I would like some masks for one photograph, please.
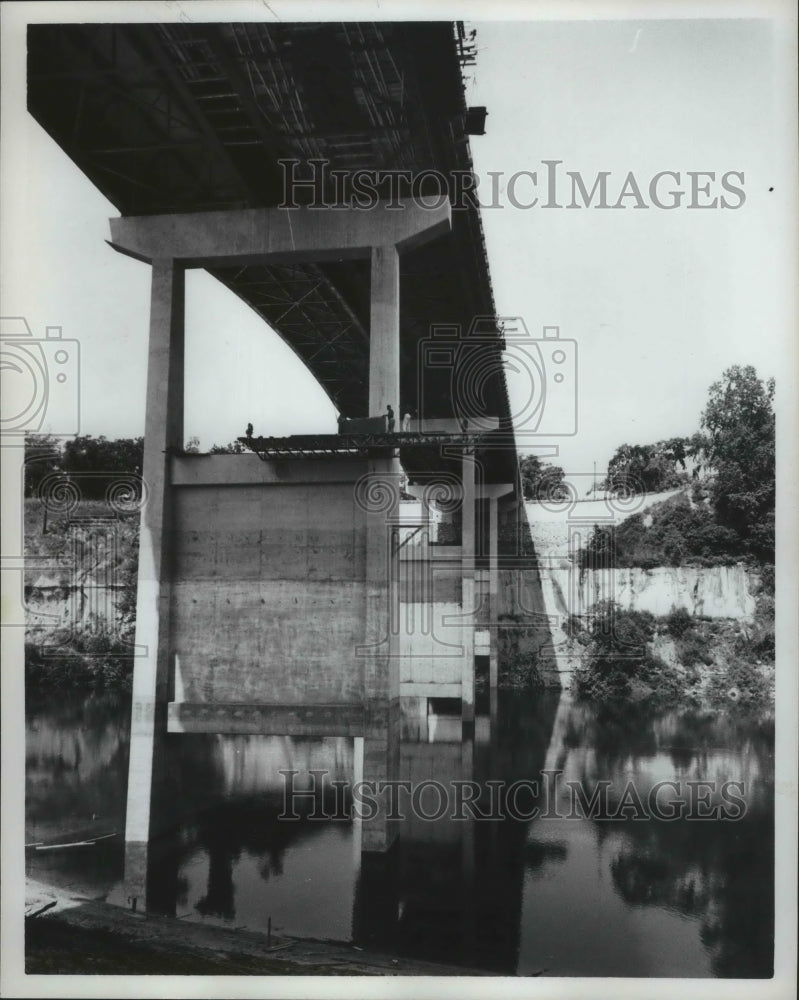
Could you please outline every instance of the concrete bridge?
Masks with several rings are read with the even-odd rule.
[[[427,740],[430,709],[458,710],[461,738],[472,738],[477,686],[497,690],[504,624],[540,626],[540,646],[546,645],[546,621],[522,503],[510,406],[502,366],[503,336],[496,318],[477,205],[453,196],[450,180],[471,173],[468,134],[484,116],[465,106],[460,68],[470,57],[461,28],[452,24],[175,24],[165,25],[38,25],[29,27],[29,110],[122,213],[110,223],[110,245],[152,265],[144,471],[149,497],[141,521],[136,643],[148,651],[135,664],[126,839],[127,898],[145,906],[154,796],[166,733],[206,732],[353,737],[357,772],[370,782],[398,777],[400,739]],[[319,380],[343,417],[339,434],[314,438],[246,439],[250,455],[195,456],[183,453],[184,272],[204,267],[254,308],[290,345]],[[376,196],[366,211],[341,196],[342,184],[365,170],[375,171]],[[387,850],[396,833],[385,811],[363,829],[363,850]],[[440,196],[433,208],[414,198],[414,179],[423,173]],[[382,422],[388,406],[397,414],[394,428]],[[406,411],[417,414],[410,429],[399,422]]]

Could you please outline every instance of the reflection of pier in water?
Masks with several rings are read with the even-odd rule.
[[[444,817],[432,821],[410,814],[402,826],[392,874],[392,859],[378,856],[364,856],[355,909],[355,937],[376,948],[390,948],[414,957],[463,964],[509,974],[516,972],[525,866],[530,863],[527,842],[529,823],[511,818],[479,820],[451,818],[452,807]],[[479,807],[488,814],[489,781],[510,783],[537,779],[546,759],[558,697],[556,693],[534,695],[537,703],[532,713],[525,707],[528,717],[524,743],[516,741],[517,721],[509,717],[519,710],[509,699],[502,704],[503,726],[497,725],[497,715],[477,717],[474,740],[419,742],[402,741],[400,775],[414,787],[433,779],[448,788],[450,803],[454,798],[454,781],[474,781],[480,786]],[[425,810],[435,810],[435,795],[424,805]],[[383,900],[379,914],[370,898]]]
[[[330,781],[350,782],[356,774],[353,741],[342,738],[319,740],[253,736],[184,735],[165,749],[166,771],[158,818],[169,830],[154,843],[148,892],[149,905],[158,912],[265,928],[268,917],[274,918],[273,930],[323,937],[335,937],[385,951],[513,973],[517,965],[524,871],[543,862],[534,845],[527,844],[528,822],[452,818],[456,782],[477,782],[481,790],[478,805],[486,810],[487,781],[535,780],[545,760],[558,696],[540,696],[533,716],[526,707],[526,739],[521,746],[515,736],[517,725],[496,726],[496,714],[477,717],[474,738],[462,739],[461,718],[430,716],[427,742],[404,737],[400,746],[399,778],[416,787],[433,779],[448,791],[447,814],[432,821],[408,813],[409,798],[400,797],[405,813],[394,848],[385,853],[360,852],[362,821],[351,819],[348,797],[343,812]],[[325,795],[296,802],[300,820],[278,819],[284,805],[282,770],[295,771],[296,788],[307,789],[310,771],[327,772]],[[336,818],[316,821],[309,816],[315,807]],[[422,799],[424,810],[435,810],[435,795]],[[503,704],[503,717],[514,710],[511,703]],[[180,788],[180,814],[175,810]]]

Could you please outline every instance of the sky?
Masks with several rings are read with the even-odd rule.
[[[499,171],[498,207],[483,209],[483,222],[498,314],[522,317],[533,338],[546,326],[559,326],[561,338],[576,343],[576,433],[560,438],[520,436],[519,445],[558,445],[557,462],[573,473],[603,471],[616,446],[694,433],[710,386],[731,364],[753,364],[762,377],[785,373],[791,336],[785,319],[787,158],[778,97],[776,48],[786,27],[764,20],[628,20],[468,22],[477,29],[477,64],[467,79],[467,103],[487,106],[486,135],[471,137],[474,166],[480,181]],[[113,437],[143,434],[149,299],[149,266],[117,254],[106,243],[114,209],[24,110],[24,87],[4,96],[2,316],[25,316],[36,338],[53,324],[80,347],[80,432]],[[233,440],[250,420],[265,435],[336,430],[334,407],[291,351],[253,312],[204,272],[193,271],[187,278],[186,438],[198,436],[203,447]],[[608,171],[609,203],[614,204],[629,171],[649,204],[648,183],[659,171],[679,171],[681,183],[661,184],[662,200],[672,186],[687,192],[678,209],[634,209],[635,197],[624,199],[625,209],[543,208],[544,160],[560,160],[561,202],[571,200],[566,171],[579,172],[590,190],[598,171]],[[720,175],[735,170],[745,199],[728,197],[739,208],[690,210],[690,171],[714,171],[710,197],[721,195]],[[513,207],[507,179],[518,171],[537,171],[540,200],[533,208]],[[15,48],[4,60],[7,76],[24,81],[24,53]],[[530,179],[521,176],[514,191],[518,203],[534,197]],[[528,386],[524,377],[510,380],[512,407]]]
[[[761,376],[776,375],[784,334],[779,269],[772,266],[781,214],[777,169],[771,25],[764,21],[635,21],[478,26],[477,76],[469,92],[488,108],[487,135],[471,140],[478,177],[492,170],[538,170],[541,186],[545,160],[563,160],[562,171],[579,171],[589,189],[598,171],[609,171],[608,190],[618,193],[631,170],[646,201],[650,179],[663,169],[680,172],[685,204],[691,200],[687,171],[714,171],[717,179],[728,171],[743,171],[746,200],[739,209],[635,209],[631,198],[624,209],[515,209],[511,206],[482,212],[498,311],[523,314],[531,331],[550,324],[577,342],[579,365],[578,427],[573,440],[562,440],[560,460],[570,472],[590,471],[595,460],[601,469],[619,443],[646,443],[696,431],[709,386],[731,364],[754,364]],[[570,185],[564,184],[562,203],[570,203]]]

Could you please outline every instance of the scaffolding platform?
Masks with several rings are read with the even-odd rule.
[[[264,461],[279,458],[317,458],[322,456],[343,454],[358,455],[368,454],[376,451],[409,450],[426,450],[444,447],[471,451],[485,442],[486,433],[410,432],[293,435],[288,437],[239,437],[238,441]]]

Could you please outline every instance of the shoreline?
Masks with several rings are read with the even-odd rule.
[[[296,976],[378,976],[491,977],[493,973],[464,967],[433,963],[372,951],[351,944],[282,935],[270,939],[260,932],[183,921],[179,918],[140,914],[80,893],[70,891],[27,877],[25,883],[25,974],[113,974]]]

